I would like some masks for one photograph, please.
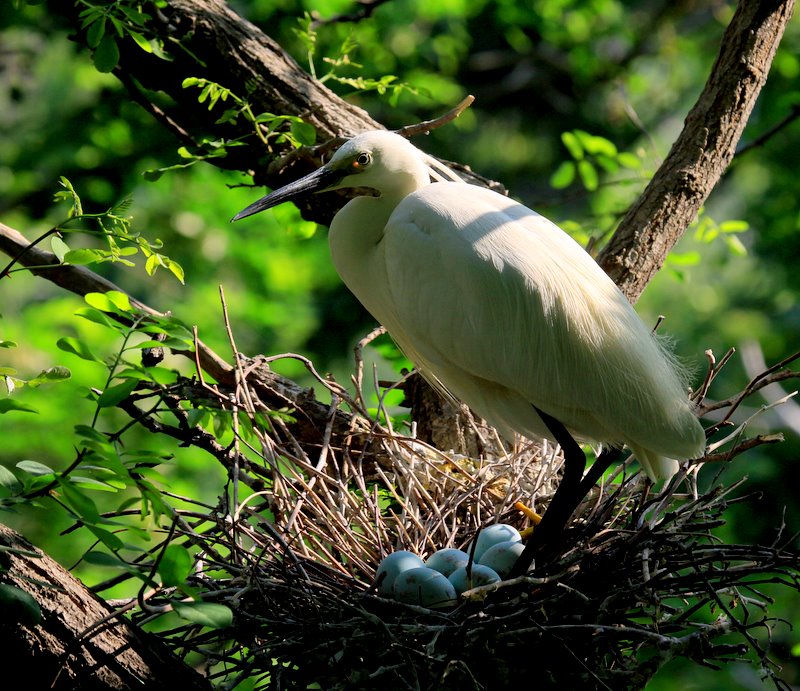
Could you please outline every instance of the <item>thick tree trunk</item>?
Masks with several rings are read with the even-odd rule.
[[[141,631],[121,617],[111,617],[112,610],[56,562],[7,527],[0,525],[1,566],[0,583],[5,587],[12,586],[27,592],[36,602],[42,614],[37,624],[34,610],[6,597],[13,590],[5,590],[0,617],[0,660],[7,680],[14,675],[20,688],[39,689],[80,689],[84,691],[143,689],[154,691],[185,691],[211,689],[210,683],[170,653],[156,638]]]

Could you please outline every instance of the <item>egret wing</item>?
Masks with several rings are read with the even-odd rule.
[[[556,418],[579,435],[610,442],[638,440],[660,453],[686,457],[692,452],[675,441],[677,427],[689,404],[668,411],[680,397],[682,383],[673,365],[615,285],[582,248],[551,222],[520,204],[483,188],[455,183],[435,183],[405,198],[397,207],[386,226],[381,249],[385,263],[389,314],[378,316],[413,361],[498,427],[542,434],[542,425],[530,409],[531,403]]]

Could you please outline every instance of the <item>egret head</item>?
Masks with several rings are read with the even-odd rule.
[[[304,194],[347,188],[370,188],[381,194],[396,194],[404,196],[429,182],[429,174],[421,154],[411,143],[401,136],[389,131],[371,131],[356,136],[344,143],[327,163],[312,173],[270,193],[238,213],[232,220],[239,220]]]

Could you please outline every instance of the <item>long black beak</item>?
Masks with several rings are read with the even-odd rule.
[[[313,172],[272,192],[245,208],[233,217],[231,221],[236,221],[273,207],[302,195],[322,191],[332,186],[342,178],[343,174],[326,166],[322,166]]]

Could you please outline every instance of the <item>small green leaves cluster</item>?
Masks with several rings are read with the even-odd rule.
[[[398,81],[396,75],[385,75],[377,79],[360,76],[344,76],[340,74],[341,70],[350,68],[363,71],[363,65],[354,61],[351,56],[359,46],[352,33],[345,37],[338,49],[337,57],[322,57],[322,62],[328,66],[328,70],[323,76],[318,76],[315,64],[318,48],[318,33],[314,27],[314,19],[307,13],[298,20],[299,28],[294,29],[295,34],[305,48],[310,74],[322,83],[331,82],[352,88],[356,93],[373,91],[382,96],[388,94],[390,104],[395,106],[402,92],[418,94],[417,90],[408,83]]]
[[[276,115],[269,113],[255,114],[249,102],[221,85],[205,78],[191,77],[185,79],[182,84],[183,88],[200,88],[198,102],[207,104],[209,111],[220,105],[230,104],[217,119],[216,124],[235,123],[240,117],[252,125],[252,132],[268,149],[274,145],[288,145],[294,148],[313,145],[316,140],[316,130],[297,116]],[[164,173],[187,168],[200,162],[225,157],[229,147],[245,145],[244,137],[230,140],[205,138],[195,147],[182,146],[176,152],[184,162],[146,171],[143,176],[149,181],[158,180]]]
[[[551,186],[557,189],[567,188],[578,178],[586,190],[593,191],[599,187],[601,170],[611,174],[618,173],[620,169],[637,170],[641,168],[641,160],[635,154],[628,152],[620,152],[613,142],[603,137],[580,130],[562,132],[561,139],[572,159],[561,163],[552,175],[550,181]]]
[[[732,219],[719,222],[709,216],[706,211],[705,207],[701,207],[689,228],[694,231],[692,237],[695,242],[704,245],[709,245],[716,242],[723,242],[730,254],[736,257],[742,257],[747,255],[747,249],[739,236],[749,230],[748,221]],[[700,250],[695,249],[682,252],[671,252],[667,259],[667,265],[677,277],[682,278],[681,268],[698,265],[702,258]]]
[[[153,17],[142,9],[146,6],[152,6],[153,10],[166,5],[166,0],[141,0],[137,2],[127,2],[120,0],[113,2],[91,2],[87,0],[78,0],[78,5],[85,8],[80,12],[81,28],[86,30],[86,40],[93,53],[92,57],[96,69],[101,72],[111,72],[119,61],[120,53],[118,41],[127,37],[133,40],[138,47],[148,53],[154,54],[163,59],[169,59],[160,40],[155,38],[147,38],[145,25]]]
[[[313,127],[297,116],[283,115],[276,115],[269,113],[254,114],[249,102],[238,96],[229,89],[207,79],[192,77],[185,79],[182,84],[183,88],[200,88],[198,102],[207,103],[209,111],[219,104],[230,101],[231,107],[225,110],[217,121],[217,124],[235,122],[240,116],[253,125],[254,132],[265,145],[276,144],[288,144],[294,148],[313,145],[316,139],[316,133]]]
[[[98,357],[86,343],[76,337],[61,337],[56,344],[66,354],[104,366],[106,374],[102,388],[86,390],[85,396],[95,404],[90,423],[74,425],[75,458],[64,470],[58,470],[38,461],[29,459],[18,462],[12,471],[0,465],[0,510],[11,510],[19,504],[40,501],[45,497],[59,505],[80,525],[90,531],[103,550],[94,548],[82,558],[86,563],[120,569],[151,587],[163,586],[177,589],[182,596],[196,596],[186,583],[193,565],[192,555],[185,549],[166,539],[154,565],[147,559],[140,564],[125,555],[143,553],[132,540],[145,544],[151,540],[149,532],[126,517],[135,506],[133,515],[157,524],[174,522],[174,513],[162,494],[157,467],[170,459],[170,455],[133,447],[122,443],[123,434],[135,423],[130,422],[112,432],[101,429],[105,412],[127,401],[147,410],[145,414],[157,415],[163,406],[161,392],[175,383],[177,373],[159,366],[145,367],[129,356],[156,346],[190,351],[194,344],[192,331],[175,318],[144,313],[134,307],[126,294],[116,291],[85,295],[86,306],[76,312],[77,316],[110,329],[122,339],[117,353],[105,358]],[[208,603],[185,602],[174,607],[178,615],[190,622],[221,628],[231,622],[231,613],[228,608]],[[15,375],[4,373],[10,395],[18,385],[35,386],[66,380],[70,375],[66,367],[56,367],[24,382]],[[102,512],[94,497],[99,493],[121,497],[115,512]],[[37,613],[36,603],[21,602],[17,608],[25,619],[35,620]],[[36,411],[28,406],[2,406],[1,413],[16,410]],[[0,592],[0,601],[21,596],[15,590]],[[8,348],[16,345],[5,340],[0,346]]]
[[[101,213],[84,213],[80,196],[67,178],[61,177],[59,183],[63,189],[55,193],[55,201],[69,203],[67,218],[48,231],[32,244],[36,244],[50,236],[50,248],[62,265],[86,265],[110,262],[117,262],[129,267],[136,266],[129,258],[139,253],[145,257],[145,271],[152,276],[158,269],[163,267],[183,283],[184,271],[180,264],[159,251],[164,245],[159,239],[151,241],[131,229],[131,218],[124,215],[132,204],[129,198]],[[71,248],[65,237],[72,233],[88,234],[103,239],[106,248]],[[23,269],[12,269],[13,262],[0,273],[4,275]]]
[[[701,207],[691,226],[694,230],[694,239],[700,243],[709,244],[718,240],[723,241],[730,252],[736,256],[743,256],[747,255],[747,249],[738,236],[750,229],[747,221],[733,219],[717,222],[706,214],[705,207]]]

